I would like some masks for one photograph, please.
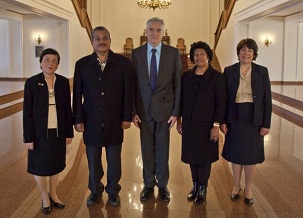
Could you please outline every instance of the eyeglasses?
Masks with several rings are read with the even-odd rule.
[[[48,64],[49,63],[54,64],[58,64],[58,60],[56,59],[51,60],[49,59],[43,59],[42,62]]]
[[[103,37],[95,37],[93,40],[97,42],[104,41],[106,41],[110,39],[110,37],[109,36],[105,36]]]

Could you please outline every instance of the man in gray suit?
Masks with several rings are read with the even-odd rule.
[[[164,201],[170,201],[170,194],[167,187],[169,176],[169,168],[168,164],[169,156],[169,148],[170,130],[174,125],[180,113],[180,98],[181,76],[181,64],[180,55],[177,49],[162,43],[161,42],[164,33],[165,25],[162,19],[155,17],[148,20],[146,26],[145,30],[148,42],[145,44],[133,50],[131,59],[136,81],[136,92],[134,100],[134,109],[133,122],[140,130],[141,148],[143,164],[143,168],[144,188],[140,195],[140,201],[146,201],[154,192],[154,186],[159,187],[159,196]]]

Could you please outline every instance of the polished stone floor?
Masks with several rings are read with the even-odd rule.
[[[175,127],[171,132],[170,157],[170,178],[168,187],[171,193],[171,201],[167,203],[162,202],[158,197],[158,192],[156,188],[153,197],[143,204],[139,201],[139,195],[142,188],[142,165],[139,140],[139,131],[134,127],[126,131],[122,152],[122,177],[121,181],[122,189],[120,193],[121,203],[119,207],[109,206],[107,194],[103,194],[102,199],[96,206],[86,206],[86,199],[90,192],[87,188],[88,174],[87,160],[81,134],[76,133],[73,143],[67,147],[67,167],[60,175],[60,182],[58,188],[58,196],[67,205],[63,210],[54,208],[48,217],[125,217],[129,218],[144,217],[168,217],[172,218],[203,217],[303,217],[303,201],[302,197],[303,189],[303,130],[289,122],[273,114],[271,133],[266,138],[265,152],[266,158],[265,162],[257,166],[257,173],[253,187],[253,192],[255,203],[251,206],[246,206],[243,201],[243,192],[241,192],[241,199],[235,203],[230,200],[230,195],[233,185],[230,164],[222,158],[213,165],[206,202],[196,206],[186,200],[186,196],[191,187],[191,180],[189,166],[180,161],[181,138],[177,133]],[[33,177],[26,172],[27,158],[27,153],[22,144],[22,111],[11,116],[0,120],[0,217],[44,217],[40,210],[41,204],[40,195]],[[106,175],[101,181],[106,185]],[[220,141],[221,149],[224,138],[221,137]],[[104,158],[103,163],[106,167],[106,162]]]

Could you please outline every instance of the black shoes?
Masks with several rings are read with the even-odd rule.
[[[207,187],[202,185],[199,185],[195,200],[194,199],[194,204],[196,205],[202,203],[204,200],[205,202],[207,191]]]
[[[244,199],[244,203],[249,206],[250,206],[254,203],[254,199],[253,198],[249,199],[245,197]]]
[[[88,196],[87,201],[87,205],[93,205],[99,202],[99,200],[102,194],[98,195],[97,195],[93,193],[92,193]]]
[[[154,188],[148,187],[144,187],[140,194],[140,199],[141,201],[145,201],[149,199],[154,192]]]
[[[43,214],[50,214],[51,210],[51,206],[47,207],[43,207],[43,202],[42,200],[42,205],[41,209]]]
[[[254,203],[254,199],[252,198],[250,199],[246,197],[244,199],[244,203],[249,206],[250,206]],[[245,194],[245,188],[244,190],[244,196]]]
[[[242,188],[240,188],[237,194],[232,194],[231,196],[231,200],[234,201],[238,200],[240,197],[239,192],[240,194],[241,189]]]
[[[159,193],[161,200],[166,202],[170,201],[170,193],[167,187],[163,187],[159,188]]]
[[[55,207],[63,209],[65,206],[66,205],[62,202],[56,202],[51,199],[51,197],[49,197],[50,201]]]
[[[99,202],[100,198],[103,195],[101,194],[97,195],[93,193],[92,193],[88,196],[87,201],[87,205],[93,205]],[[109,200],[108,200],[110,205],[115,206],[121,205],[120,204],[120,198],[118,194],[110,194],[112,195],[107,195],[109,196]]]
[[[154,194],[154,188],[148,187],[144,187],[140,194],[140,200],[143,202],[147,200],[151,197],[152,194]],[[169,191],[167,187],[161,187],[163,188],[159,188],[159,195],[162,201],[166,201],[164,202],[170,201],[170,195]]]
[[[109,203],[113,206],[119,206],[120,204],[120,198],[118,194],[111,194],[113,195],[109,195]]]
[[[187,197],[187,200],[190,201],[194,200],[196,197],[196,195],[198,191],[198,182],[194,182],[193,185],[192,189],[189,193]]]
[[[65,206],[65,204],[61,202],[56,202],[52,200],[50,196],[49,195],[50,205],[49,207],[45,207],[43,206],[43,202],[42,200],[42,205],[41,209],[43,214],[50,214],[51,212],[51,207],[52,203],[55,207],[60,208],[62,208],[62,210]]]
[[[239,194],[241,190],[241,188],[240,188],[237,194],[231,194],[231,200],[234,201],[238,201],[236,200],[240,199],[240,195]],[[253,204],[254,203],[254,199],[252,198],[250,199],[245,197],[244,199],[244,203],[249,206]],[[245,194],[245,188],[244,190],[244,196]]]

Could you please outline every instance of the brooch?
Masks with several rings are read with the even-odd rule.
[[[44,86],[44,84],[42,83],[38,83],[39,86]]]

